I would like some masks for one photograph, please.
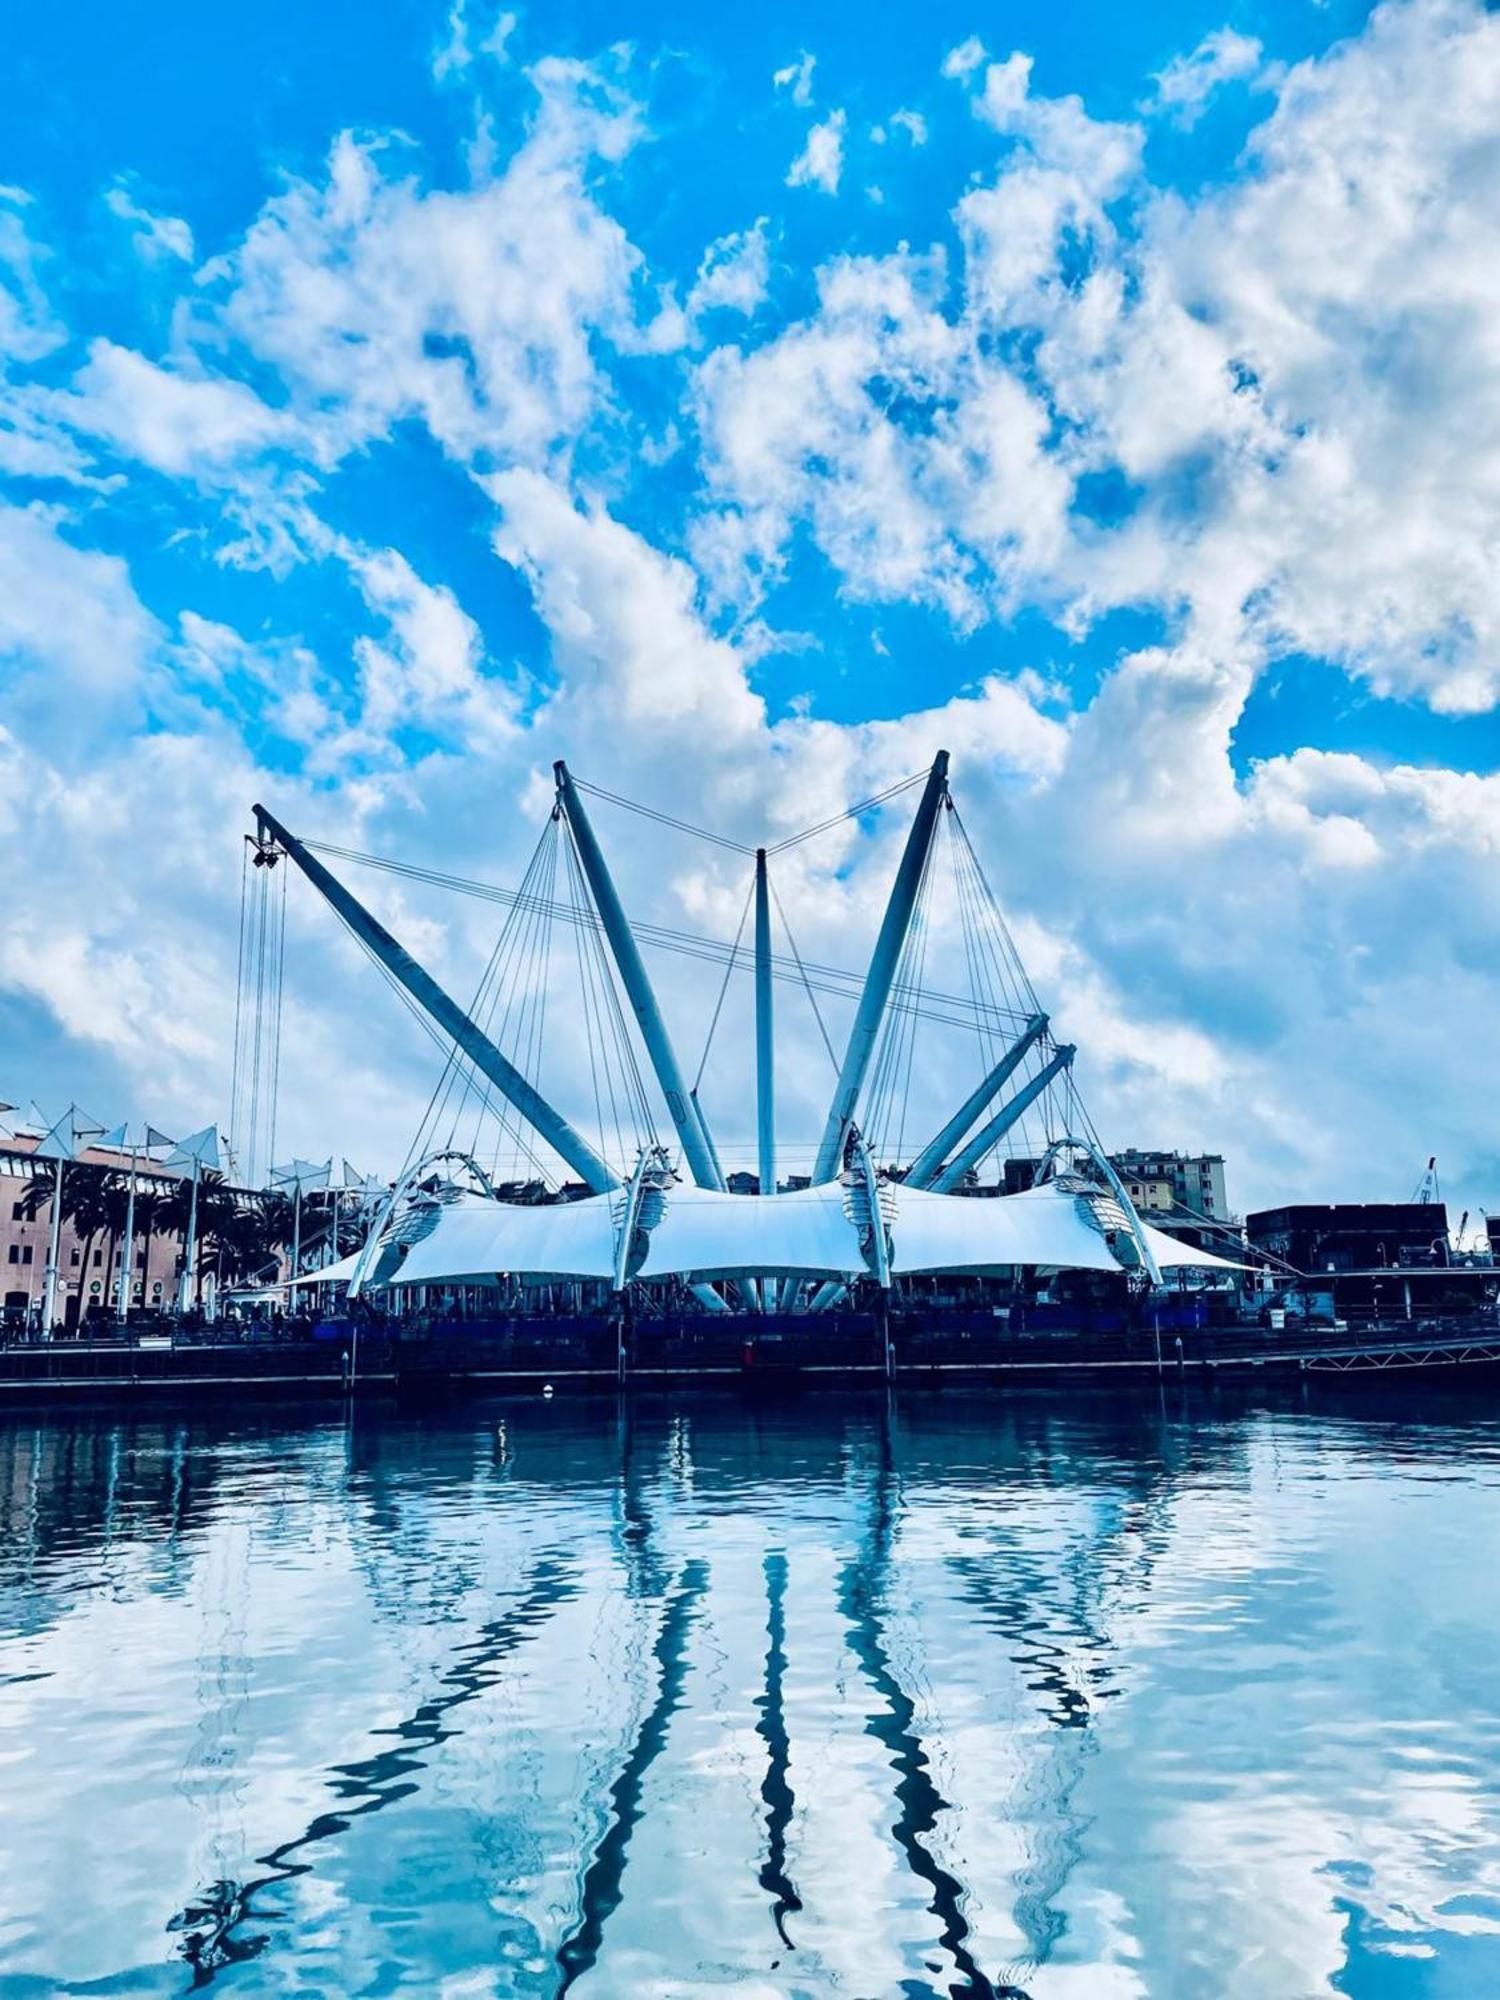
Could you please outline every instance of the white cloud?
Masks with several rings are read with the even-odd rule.
[[[51,352],[64,339],[64,331],[48,302],[38,276],[39,253],[26,227],[24,212],[31,203],[23,191],[0,187],[0,368],[12,361],[32,362]]]
[[[1029,60],[968,46],[946,63],[993,154],[980,181],[951,190],[960,250],[833,258],[802,318],[768,314],[770,220],[725,238],[658,288],[609,208],[609,177],[642,129],[619,67],[539,62],[537,108],[515,156],[459,189],[431,185],[396,141],[341,139],[321,180],[287,186],[181,307],[163,360],[100,340],[65,391],[15,391],[0,436],[13,461],[91,476],[77,444],[213,490],[245,536],[342,565],[360,593],[352,638],[240,632],[187,610],[170,634],[141,605],[120,562],[79,548],[87,517],[0,513],[0,651],[7,679],[5,806],[44,865],[10,888],[2,978],[51,1006],[71,1036],[104,1038],[146,1101],[160,1074],[185,1107],[222,1087],[222,908],[264,736],[299,747],[299,775],[276,782],[309,826],[489,875],[512,876],[559,749],[616,788],[745,835],[796,827],[953,749],[957,790],[1059,1019],[1082,1042],[1079,1079],[1108,1137],[1231,1146],[1239,1194],[1389,1192],[1394,1163],[1429,1152],[1499,1168],[1487,1122],[1499,1064],[1482,1032],[1500,975],[1500,781],[1299,750],[1235,780],[1231,738],[1266,660],[1300,649],[1445,711],[1480,710],[1500,697],[1495,521],[1500,520],[1500,24],[1455,0],[1383,7],[1359,36],[1273,80],[1274,106],[1233,178],[1190,198],[1150,186],[1138,128],[1035,93]],[[494,500],[498,553],[526,580],[549,644],[545,693],[493,660],[457,594],[402,547],[342,542],[316,524],[312,481],[404,423],[419,424]],[[928,607],[969,635],[973,689],[879,724],[769,715],[756,689],[756,657],[778,641],[770,592],[802,546],[821,558],[846,601]],[[626,524],[624,452],[580,450],[622,425],[610,356],[626,349],[672,384],[695,317],[715,309],[752,322],[690,367],[686,407],[662,418],[708,498],[683,531],[693,566]],[[332,1026],[365,976],[306,921],[300,937],[318,976],[297,1074],[307,1141],[389,1152],[392,1118],[316,1088],[352,1058],[406,1102],[418,1064],[400,1033],[341,1055]],[[898,821],[869,839],[853,826],[784,864],[787,907],[823,955],[857,964],[885,888]],[[1162,638],[1121,658],[1077,707],[1039,677],[991,672],[991,622],[1040,607],[1077,632],[1119,606],[1156,613]],[[730,862],[626,840],[616,846],[633,910],[733,928],[744,886]],[[18,381],[66,338],[37,278],[43,264],[14,203],[0,209],[0,328]],[[483,962],[482,929],[399,906],[396,914],[459,984]],[[110,906],[121,844],[147,819],[160,831],[161,876]],[[815,1123],[820,1066],[790,1056],[789,1102]],[[702,982],[663,968],[669,1007],[692,1028]]]
[[[909,109],[899,109],[891,115],[889,123],[895,129],[904,131],[915,148],[926,144],[929,136],[927,121],[920,112]]]
[[[1260,42],[1226,26],[1209,33],[1189,54],[1176,56],[1156,78],[1155,106],[1170,114],[1179,125],[1191,128],[1212,98],[1226,82],[1254,80],[1261,70],[1262,50]]]
[[[320,431],[326,454],[338,455],[414,416],[459,460],[483,451],[536,464],[576,435],[605,394],[592,342],[598,332],[628,336],[634,326],[630,289],[640,260],[623,231],[600,207],[586,185],[593,163],[621,159],[640,131],[634,105],[616,81],[584,64],[549,57],[531,68],[540,103],[525,139],[499,176],[462,191],[423,187],[394,151],[344,136],[335,144],[324,184],[295,183],[264,210],[240,248],[220,265],[222,327],[282,374],[295,408]]]
[[[712,243],[704,255],[685,307],[690,320],[709,310],[725,308],[750,317],[765,299],[769,280],[769,261],[766,217],[760,217],[751,229],[726,235]]]
[[[105,193],[105,204],[117,218],[134,226],[132,233],[137,252],[145,262],[156,262],[166,257],[191,264],[194,254],[194,242],[190,226],[181,218],[159,215],[139,205],[124,185],[117,184]]]
[[[0,661],[6,662],[7,711],[13,721],[18,706],[37,707],[39,729],[49,716],[85,750],[101,729],[119,721],[117,701],[131,704],[146,662],[160,638],[159,627],[135,596],[124,564],[115,558],[74,545],[52,512],[0,505]]]
[[[291,426],[242,383],[219,376],[168,369],[102,338],[91,345],[87,362],[77,375],[71,392],[54,406],[65,422],[84,434],[108,441],[116,450],[170,476],[203,472],[261,451],[287,437]]]
[[[817,57],[804,51],[797,61],[773,72],[773,86],[777,91],[788,90],[792,103],[804,109],[812,103],[812,79]]]
[[[948,52],[942,65],[942,74],[949,79],[967,77],[986,60],[986,51],[984,45],[977,37],[971,36]]]
[[[790,187],[814,186],[830,196],[837,193],[843,168],[843,138],[847,116],[842,109],[837,109],[810,129],[804,146],[788,170],[785,183]]]
[[[470,69],[478,55],[487,55],[499,63],[508,60],[509,43],[518,25],[518,16],[513,10],[498,9],[489,27],[476,31],[466,0],[453,0],[446,21],[446,38],[432,58],[432,74],[439,83],[451,76],[461,76]]]

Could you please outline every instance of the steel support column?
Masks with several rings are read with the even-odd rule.
[[[689,1167],[698,1186],[722,1190],[726,1186],[699,1110],[683,1076],[647,973],[602,852],[565,763],[560,760],[553,765],[558,799],[567,820],[590,891]]]
[[[813,1185],[825,1183],[840,1171],[848,1130],[853,1121],[865,1075],[874,1052],[890,991],[904,946],[942,802],[947,794],[948,751],[942,750],[934,760],[904,850],[868,970],[812,1174]]]
[[[932,1181],[933,1191],[940,1193],[949,1193],[1032,1105],[1056,1077],[1070,1066],[1076,1051],[1072,1045],[1065,1045],[1024,1089],[1008,1102],[977,1132]]]
[[[760,847],[756,852],[754,944],[758,1163],[759,1190],[762,1195],[776,1194],[774,1110],[774,1043],[773,978],[766,850]]]
[[[549,1104],[476,1024],[342,884],[261,805],[253,808],[263,842],[269,837],[289,857],[361,941],[539,1135],[594,1192],[607,1192],[621,1184],[617,1175],[563,1116]]]
[[[953,1147],[959,1142],[981,1112],[995,1097],[1046,1030],[1049,1017],[1038,1013],[1031,1018],[1021,1036],[1004,1055],[960,1108],[915,1159],[905,1178],[906,1185],[918,1188],[928,1188]]]

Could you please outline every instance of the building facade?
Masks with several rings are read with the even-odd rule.
[[[1185,1222],[1199,1217],[1219,1223],[1231,1220],[1223,1155],[1199,1155],[1127,1148],[1109,1157],[1137,1211],[1157,1222],[1179,1214]],[[1033,1185],[1041,1162],[1034,1158],[1008,1158],[1003,1163],[1003,1184],[1005,1193],[1021,1192]]]
[[[1246,1219],[1247,1240],[1301,1272],[1312,1274],[1367,1272],[1402,1268],[1445,1267],[1449,1261],[1447,1209],[1444,1203],[1365,1203],[1361,1204],[1297,1204],[1249,1214]]]
[[[34,1318],[42,1309],[52,1218],[51,1198],[45,1199],[31,1212],[26,1192],[35,1180],[52,1177],[54,1164],[31,1157],[36,1140],[20,1134],[0,1145],[0,1308],[7,1320]],[[122,1231],[79,1229],[71,1218],[65,1189],[64,1217],[60,1233],[55,1315],[68,1326],[75,1325],[91,1306],[117,1309],[124,1272]],[[179,1178],[156,1166],[136,1169],[139,1218],[133,1249],[129,1304],[147,1310],[170,1309],[175,1303],[183,1247],[179,1230],[149,1228],[154,1204],[142,1196],[172,1194]],[[65,1178],[77,1166],[122,1174],[130,1172],[130,1158],[107,1149],[88,1148],[75,1163],[64,1163]]]

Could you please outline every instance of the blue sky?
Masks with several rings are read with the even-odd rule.
[[[1225,1149],[1245,1200],[1296,1191],[1399,1193],[1434,1149],[1476,1204],[1500,1200],[1500,1160],[1486,1123],[1500,670],[1496,649],[1500,60],[1492,18],[1452,0],[1397,5],[886,10],[427,6],[252,9],[30,10],[8,33],[0,149],[0,835],[11,852],[0,958],[0,1091],[198,1123],[225,1096],[238,835],[255,792],[272,792],[294,824],[508,881],[524,865],[551,756],[738,832],[793,826],[923,764],[941,739],[1038,979],[1085,1052],[1079,1075],[1106,1137]],[[399,1156],[426,1074],[396,1020],[373,1016],[366,1064],[341,1081],[326,1059],[366,1008],[361,975],[306,911],[293,916],[308,1091],[291,1091],[300,1146]],[[812,860],[785,885],[799,922],[849,964],[863,956],[899,825]],[[732,932],[740,891],[699,854],[623,858],[632,906],[662,922]],[[462,986],[485,946],[470,918],[402,905],[433,958]],[[816,1062],[788,1053],[788,1117],[813,1121]]]

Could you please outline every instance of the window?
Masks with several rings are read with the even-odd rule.
[[[12,1264],[19,1263],[19,1246],[14,1242],[9,1245],[8,1261]]]
[[[72,1266],[77,1267],[81,1261],[81,1257],[79,1249],[75,1247],[71,1252],[70,1261]]]
[[[12,1219],[17,1221],[26,1220],[24,1202],[19,1200],[13,1203],[12,1212]]]
[[[33,1246],[29,1244],[22,1245],[22,1256],[21,1260],[24,1265],[30,1265],[33,1260]]]

